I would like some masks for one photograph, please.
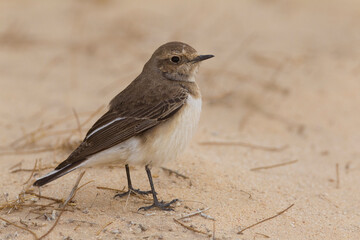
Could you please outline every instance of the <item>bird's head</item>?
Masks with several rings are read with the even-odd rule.
[[[169,42],[159,47],[154,53],[148,63],[148,67],[154,67],[161,72],[164,77],[170,80],[177,81],[181,81],[194,82],[195,78],[200,62],[207,59],[214,57],[214,55],[199,55],[195,49],[188,45],[184,43],[180,42]]]

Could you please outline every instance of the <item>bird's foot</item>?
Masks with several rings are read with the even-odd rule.
[[[170,205],[175,203],[180,200],[178,199],[173,199],[173,200],[169,202],[165,202],[163,201],[159,202],[158,200],[154,200],[154,202],[153,204],[149,206],[145,206],[138,209],[139,210],[137,211],[142,210],[146,211],[155,207],[161,209],[159,210],[168,211],[174,211],[173,207]]]
[[[142,191],[138,189],[135,189],[131,187],[130,189],[129,187],[129,190],[123,193],[116,194],[114,197],[114,198],[118,197],[122,198],[120,197],[128,196],[129,194],[138,195],[147,195],[152,193],[152,191]]]

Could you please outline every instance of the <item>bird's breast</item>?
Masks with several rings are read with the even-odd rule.
[[[165,161],[174,159],[182,152],[183,152],[194,134],[200,118],[202,102],[201,97],[196,98],[190,95],[184,105],[176,114],[166,121],[148,132],[145,136],[146,139],[143,146],[146,159],[145,158],[146,164],[159,165]]]

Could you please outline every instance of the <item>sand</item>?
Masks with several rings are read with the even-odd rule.
[[[45,239],[210,239],[215,232],[215,239],[360,239],[360,233],[360,116],[359,45],[360,3],[354,0],[338,1],[290,1],[278,0],[264,1],[119,1],[109,0],[75,1],[9,1],[0,2],[0,127],[1,131],[0,166],[1,206],[12,205],[1,210],[1,217],[34,232],[39,237],[48,231],[58,218],[57,225]],[[79,184],[89,183],[78,191],[59,219],[59,203],[44,208],[34,205],[51,203],[52,201],[21,193],[25,190],[37,192],[29,183],[50,170],[41,168],[54,166],[66,158],[112,98],[140,73],[143,65],[158,46],[173,39],[188,43],[204,54],[215,54],[215,58],[203,63],[197,79],[202,91],[204,103],[199,128],[187,151],[174,162],[168,162],[163,166],[189,177],[184,179],[159,168],[153,168],[155,186],[162,200],[182,199],[173,212],[149,211],[136,211],[140,207],[146,205],[151,201],[134,197],[114,199],[115,191],[97,188],[102,187],[121,189],[127,185],[124,166],[107,166],[88,169]],[[60,199],[67,198],[81,171],[77,170],[42,188],[40,194]],[[30,233],[0,220],[0,239],[33,239]],[[143,167],[135,167],[132,171],[133,186],[145,190],[149,188]],[[197,215],[178,221],[204,233],[197,233],[182,226],[173,220],[205,208],[203,216]],[[287,211],[238,234],[248,226],[277,214],[291,206]],[[262,169],[257,168],[289,162],[289,164]],[[81,124],[100,108],[99,112],[85,124]],[[36,162],[35,171],[11,171],[19,169],[33,169]],[[19,205],[9,204],[20,196]],[[43,152],[30,152],[35,149],[48,150]]]

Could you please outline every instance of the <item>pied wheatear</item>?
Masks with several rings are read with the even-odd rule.
[[[194,133],[200,117],[202,101],[200,91],[195,79],[201,61],[214,57],[213,55],[199,55],[195,49],[183,42],[170,42],[161,46],[155,51],[139,76],[110,102],[108,111],[91,127],[83,141],[70,155],[67,159],[60,164],[51,172],[37,180],[33,185],[42,186],[78,168],[114,162],[120,162],[125,164],[128,184],[128,193],[115,195],[120,197],[132,192],[140,194],[153,194],[153,205],[139,208],[145,210],[155,207],[165,210],[171,210],[171,204],[177,201],[177,198],[167,203],[158,200],[153,183],[150,167],[156,165],[160,165],[165,161],[174,160],[186,147]],[[133,188],[131,183],[129,165],[141,165],[145,167],[152,191],[141,191]]]

